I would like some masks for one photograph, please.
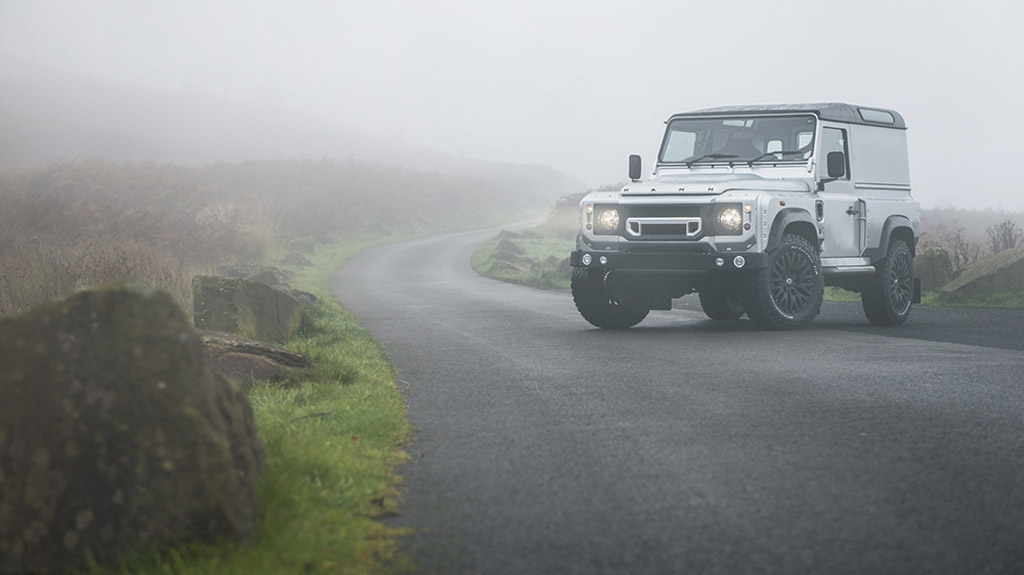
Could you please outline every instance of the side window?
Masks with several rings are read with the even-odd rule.
[[[839,180],[849,180],[849,155],[847,147],[847,141],[846,130],[842,129],[824,127],[822,131],[822,141],[820,151],[820,157],[817,162],[819,174],[823,177],[827,177],[827,156],[829,152],[838,151],[843,153],[846,160],[846,166],[845,175]]]

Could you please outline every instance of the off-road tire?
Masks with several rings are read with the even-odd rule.
[[[708,290],[699,292],[699,298],[701,306],[705,314],[712,320],[736,320],[743,316],[745,312],[742,303],[738,294],[728,291],[713,291]]]
[[[819,312],[824,292],[823,274],[818,253],[810,241],[798,234],[784,234],[781,243],[769,255],[767,268],[753,270],[742,292],[742,302],[748,316],[756,324],[764,329],[777,330],[790,330],[799,329],[809,324]]]
[[[589,322],[597,327],[609,329],[623,329],[631,327],[642,321],[649,313],[648,309],[639,305],[613,298],[608,294],[604,284],[607,271],[603,269],[575,267],[572,274],[571,287],[574,302],[579,313]]]
[[[867,319],[874,325],[883,326],[895,326],[904,323],[909,315],[912,307],[914,285],[913,264],[913,256],[907,243],[901,239],[896,239],[890,242],[886,258],[876,265],[876,272],[861,292],[862,306]]]

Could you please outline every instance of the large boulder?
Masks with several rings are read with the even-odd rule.
[[[921,281],[921,289],[936,289],[947,283],[952,276],[953,270],[951,260],[948,252],[941,248],[932,247],[919,252],[914,259],[914,276]]]
[[[230,333],[254,340],[282,342],[293,336],[300,328],[302,313],[301,305],[297,299],[281,290],[256,282],[235,278],[227,278],[216,276],[198,276],[193,279],[193,301],[194,323],[197,328]]]
[[[1024,288],[1024,247],[1011,250],[1007,250],[973,263],[963,270],[958,277],[940,289],[959,295],[968,296],[1009,291]]]
[[[315,365],[309,358],[290,350],[225,333],[204,330],[200,332],[211,368],[218,373],[234,380],[247,389],[255,379],[287,384],[295,383],[308,376]]]
[[[247,540],[256,533],[258,515],[257,486],[263,458],[250,403],[237,384],[212,372],[206,362],[202,341],[169,295],[126,283],[117,283],[42,305],[19,316],[0,320],[0,493],[0,573],[55,572],[84,566],[89,555],[104,564],[128,549],[224,540]]]
[[[267,266],[245,277],[244,279],[272,287],[294,298],[298,301],[304,303],[315,303],[319,300],[316,295],[305,291],[292,288],[288,285],[288,281],[294,273],[287,270],[283,270],[271,266]]]

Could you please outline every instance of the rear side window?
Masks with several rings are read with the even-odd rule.
[[[892,113],[887,111],[864,108],[859,108],[860,115],[864,121],[874,123],[890,125],[895,125],[895,118]]]
[[[827,177],[827,156],[829,152],[838,151],[843,153],[846,163],[846,173],[840,180],[849,180],[849,155],[847,145],[846,129],[842,129],[825,127],[822,131],[822,139],[820,157],[817,163],[819,174],[823,177]]]

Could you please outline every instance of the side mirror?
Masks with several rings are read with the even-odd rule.
[[[832,151],[827,154],[827,171],[829,179],[837,179],[842,178],[845,174],[845,157],[843,152],[839,151]]]
[[[629,177],[633,182],[641,180],[642,165],[642,161],[639,155],[634,154],[629,156]]]

